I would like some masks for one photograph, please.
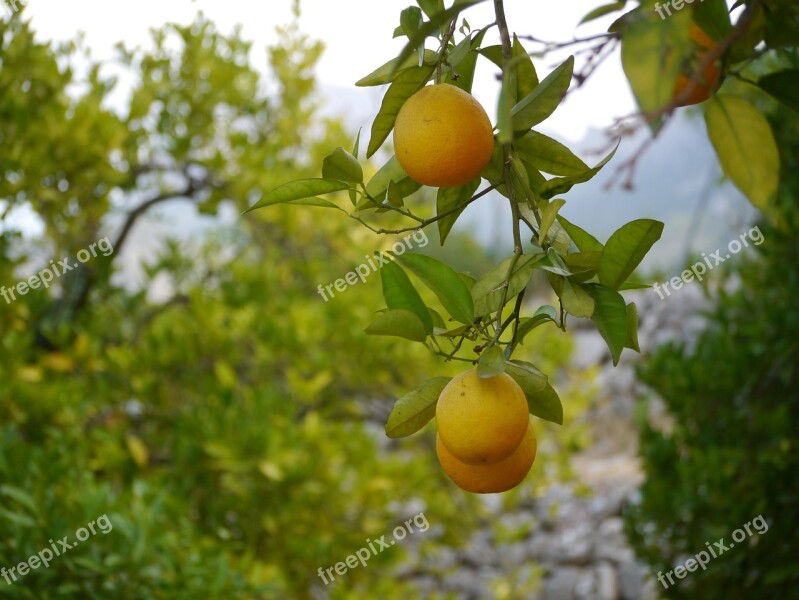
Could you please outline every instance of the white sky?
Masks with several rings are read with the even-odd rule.
[[[252,61],[258,69],[265,67],[264,47],[275,42],[274,27],[291,21],[291,0],[134,0],[20,0],[26,7],[26,17],[31,19],[41,40],[68,40],[81,30],[95,59],[104,60],[111,58],[113,45],[122,40],[129,46],[149,46],[149,29],[168,22],[189,23],[200,9],[226,34],[238,23],[242,23],[244,37],[254,42]],[[302,0],[301,30],[324,42],[327,48],[317,71],[319,80],[327,86],[346,87],[354,94],[363,93],[366,102],[375,103],[373,114],[379,109],[374,92],[353,87],[355,81],[398,53],[403,42],[390,39],[401,11],[414,0]],[[630,113],[635,107],[622,73],[617,54],[609,59],[582,90],[568,99],[542,128],[564,142],[579,140],[589,127],[608,126],[614,117]],[[596,0],[505,0],[509,26],[519,34],[532,34],[539,38],[560,41],[571,39],[575,31],[580,37],[605,30],[612,17],[575,29],[581,17],[600,2]],[[483,103],[490,115],[494,115],[498,88],[491,69],[487,66],[477,73],[474,94]],[[474,29],[493,21],[492,2],[487,1],[463,13]],[[535,61],[542,79],[559,61],[549,59]]]

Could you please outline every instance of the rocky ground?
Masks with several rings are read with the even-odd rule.
[[[637,454],[633,412],[637,399],[645,392],[634,376],[635,359],[628,357],[613,369],[607,349],[594,329],[575,329],[578,366],[602,365],[598,383],[601,391],[588,416],[594,432],[594,444],[572,460],[577,481],[552,487],[545,495],[521,506],[515,513],[497,512],[509,524],[535,522],[527,538],[508,544],[495,544],[489,530],[478,533],[464,552],[445,559],[465,566],[456,576],[429,584],[439,592],[450,592],[459,598],[470,600],[500,597],[540,600],[653,600],[657,598],[657,583],[648,567],[638,562],[624,535],[622,509],[636,494],[643,477]],[[642,354],[673,337],[691,342],[702,327],[700,312],[705,304],[699,289],[688,287],[663,301],[650,289],[630,298],[637,303],[641,317],[639,336]],[[519,582],[540,580],[541,584],[536,591],[498,590],[495,584],[497,577],[513,572]],[[667,421],[660,407],[654,402],[649,417],[663,423]],[[576,491],[586,487],[591,490],[587,496]]]

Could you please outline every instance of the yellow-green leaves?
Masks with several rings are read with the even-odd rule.
[[[398,438],[410,436],[418,431],[432,419],[435,415],[437,401],[443,389],[451,379],[448,377],[436,377],[427,381],[415,390],[399,398],[394,405],[385,427],[386,435],[390,438]]]
[[[302,179],[284,184],[266,194],[264,197],[246,211],[247,212],[263,207],[305,199],[312,198],[316,196],[348,189],[349,185],[348,183],[336,180],[322,179]]]
[[[563,176],[574,176],[582,174],[590,170],[588,166],[564,145],[557,141],[543,134],[534,131],[530,131],[522,137],[513,142],[514,150],[521,159],[540,171],[554,175]]]
[[[384,311],[379,313],[365,330],[368,335],[380,335],[400,337],[413,341],[424,342],[428,333],[424,325],[414,311],[402,309]]]
[[[356,86],[362,87],[377,86],[391,83],[399,73],[409,68],[418,67],[419,63],[417,57],[413,56],[409,56],[401,63],[395,58],[375,70],[355,83]],[[437,59],[437,53],[432,50],[426,50],[424,57],[424,64],[434,65]]]
[[[659,17],[651,6],[642,6],[630,13],[622,32],[622,65],[640,109],[643,114],[653,113],[668,105],[672,99],[677,78],[684,58],[692,49],[688,36],[692,12],[687,10],[679,12],[664,20]],[[659,128],[662,118],[650,123],[654,129]]]
[[[337,180],[352,183],[363,183],[363,171],[359,162],[355,156],[338,146],[331,154],[324,158],[323,162],[322,173],[323,178]]]
[[[779,155],[772,131],[765,117],[753,106],[743,99],[727,95],[718,95],[709,104],[705,117],[708,133],[720,161],[723,171],[757,208],[764,210],[769,200],[777,190],[779,177]]]
[[[618,290],[638,265],[653,245],[662,235],[664,224],[655,220],[643,219],[630,222],[621,227],[610,237],[605,246],[599,268],[598,275],[600,283],[614,290]]]

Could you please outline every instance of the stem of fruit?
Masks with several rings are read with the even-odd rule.
[[[502,323],[502,313],[507,300],[510,280],[514,272],[517,263],[523,252],[520,227],[521,215],[515,196],[511,173],[512,155],[512,145],[509,141],[503,144],[503,181],[506,188],[511,207],[513,226],[514,252],[503,287],[502,299],[499,306],[496,317],[497,328],[489,347],[497,344],[501,335],[505,328]],[[512,67],[512,45],[506,18],[503,0],[494,0],[494,7],[497,25],[501,40],[504,71]],[[521,302],[517,301],[514,311],[511,315],[513,322],[518,318]],[[515,344],[515,329],[514,338],[511,342],[511,349]]]

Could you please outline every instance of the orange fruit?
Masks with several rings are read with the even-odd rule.
[[[455,376],[442,390],[436,406],[436,418],[439,434],[443,443],[455,458],[464,463],[475,465],[494,463],[510,456],[517,448],[524,438],[529,419],[528,405],[524,393],[518,384],[505,372],[495,377],[483,379],[478,377],[476,369],[472,369]]]
[[[447,448],[443,443],[439,434],[436,438],[436,450],[439,461],[446,474],[463,490],[474,493],[498,493],[507,491],[518,485],[526,476],[529,472],[535,459],[537,448],[537,440],[531,423],[528,425],[525,435],[521,443],[510,456],[493,464],[481,465],[471,465],[458,460]]]
[[[455,187],[465,184],[478,176],[490,160],[494,145],[493,129],[486,112],[473,96],[449,83],[424,87],[409,98],[400,109],[395,123],[393,139],[396,157],[407,174],[418,183],[435,187]]]
[[[695,47],[694,53],[686,63],[678,77],[673,94],[674,99],[680,96],[689,85],[694,73],[704,59],[708,51],[715,46],[715,41],[711,38],[700,28],[696,24],[692,24],[689,35]],[[720,87],[722,79],[721,74],[720,61],[717,60],[709,64],[703,71],[700,80],[694,85],[687,98],[680,102],[677,106],[685,106],[697,104],[706,101]]]

